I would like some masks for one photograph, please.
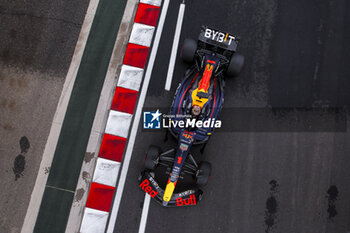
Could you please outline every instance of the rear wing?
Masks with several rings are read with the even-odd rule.
[[[239,38],[229,33],[223,32],[203,25],[199,36],[199,41],[201,41],[207,44],[208,44],[222,48],[226,50],[232,51],[236,51],[237,46],[238,44]]]

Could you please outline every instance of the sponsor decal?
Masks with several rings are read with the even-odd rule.
[[[147,193],[153,198],[159,193],[158,191],[154,191],[150,185],[149,185],[150,183],[148,179],[146,179],[138,186],[142,189]]]
[[[188,145],[183,143],[181,143],[180,146],[180,150],[183,151],[183,152],[188,150]]]
[[[193,133],[192,132],[184,131],[183,134],[184,137],[187,138],[192,139]]]
[[[159,186],[157,182],[151,177],[148,178],[151,183],[152,183],[155,188],[156,186],[156,189],[158,189],[158,185]]]
[[[225,33],[219,32],[209,28],[206,28],[204,34],[205,37],[212,40],[222,43],[227,41],[228,45],[231,45],[232,41],[233,39],[234,41],[235,37],[227,33]]]
[[[204,36],[209,39],[222,43],[223,43],[227,41],[228,45],[231,45],[233,39],[234,41],[235,37],[227,33],[223,33],[209,28],[206,28],[205,31]]]
[[[177,178],[178,178],[180,173],[180,169],[179,167],[175,165],[170,176],[170,181],[172,182],[176,182]]]
[[[188,197],[190,198],[184,199],[180,197],[176,199],[176,202],[177,206],[181,206],[196,205],[196,199],[195,194],[193,194]]]
[[[194,194],[196,192],[193,190],[188,190],[181,193],[178,193],[178,196],[181,197],[187,196],[191,194]]]

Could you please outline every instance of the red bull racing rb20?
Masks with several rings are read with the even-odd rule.
[[[177,146],[164,152],[157,146],[150,146],[146,155],[144,163],[145,168],[141,173],[139,177],[139,187],[145,192],[162,205],[167,207],[186,206],[191,206],[196,205],[201,199],[203,192],[201,188],[206,185],[211,173],[211,163],[199,160],[192,152],[191,148],[199,144],[205,145],[214,131],[216,124],[221,122],[216,122],[224,101],[224,77],[231,77],[238,76],[242,70],[244,63],[244,57],[236,52],[239,38],[229,33],[223,32],[209,27],[203,26],[200,34],[198,40],[189,39],[185,39],[181,52],[181,56],[184,62],[192,65],[186,70],[184,78],[177,88],[172,105],[170,110],[171,122],[188,122],[189,124],[173,124],[169,127],[169,132],[177,141]],[[165,177],[167,181],[162,184],[156,180],[156,176]],[[191,182],[182,187],[180,183],[186,179],[190,176]]]

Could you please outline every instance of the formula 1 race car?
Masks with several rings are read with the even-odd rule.
[[[140,173],[139,180],[139,187],[142,189],[163,206],[181,206],[196,205],[201,198],[203,193],[200,188],[207,184],[211,171],[211,163],[204,161],[198,161],[191,152],[191,147],[197,144],[201,144],[206,143],[216,127],[220,127],[221,122],[217,120],[220,111],[224,100],[224,76],[238,76],[242,70],[244,63],[244,57],[236,52],[239,38],[228,33],[223,32],[204,26],[203,27],[197,41],[192,39],[185,39],[181,52],[181,56],[184,61],[192,64],[186,72],[183,80],[177,89],[170,111],[170,117],[171,126],[169,129],[170,133],[178,140],[177,147],[164,152],[157,146],[150,146],[145,158],[145,170]],[[159,171],[160,167],[166,168],[165,172],[168,176],[167,181],[162,185],[156,181],[156,175]],[[186,179],[186,177],[190,176],[192,183],[186,184],[184,188],[178,188],[179,184]],[[161,171],[161,176],[164,176],[164,171]]]

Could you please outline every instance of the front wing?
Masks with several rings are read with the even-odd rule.
[[[171,200],[166,204],[168,205],[163,205],[163,199],[164,191],[155,180],[151,173],[147,171],[142,171],[141,176],[139,187],[148,194],[160,204],[163,206],[170,207],[175,207],[186,206],[197,205],[198,203],[201,199],[203,193],[201,189],[193,189],[189,190],[179,193],[173,193]]]

